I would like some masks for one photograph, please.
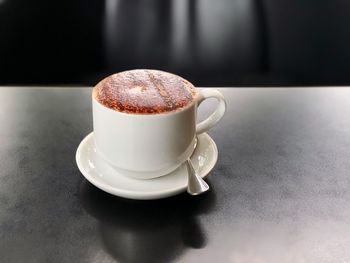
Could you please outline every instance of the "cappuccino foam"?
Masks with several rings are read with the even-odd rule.
[[[175,111],[183,108],[190,104],[194,99],[196,95],[195,87],[188,81],[176,75],[162,71],[154,70],[133,70],[122,72],[109,76],[96,85],[93,92],[95,99],[103,105],[111,109],[122,112],[138,114],[154,114]]]

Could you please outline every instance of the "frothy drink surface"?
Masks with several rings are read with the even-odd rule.
[[[96,85],[94,89],[93,94],[97,101],[109,108],[122,112],[141,114],[154,114],[175,111],[185,107],[192,102],[196,94],[194,86],[183,78],[173,74],[156,70],[133,70],[122,72],[109,76]]]

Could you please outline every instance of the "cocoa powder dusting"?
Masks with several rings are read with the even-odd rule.
[[[93,92],[95,98],[103,105],[114,110],[122,112],[138,114],[153,114],[174,111],[185,107],[192,102],[196,94],[196,90],[192,84],[179,76],[166,72],[155,70],[133,70],[126,71],[109,76],[96,85]]]

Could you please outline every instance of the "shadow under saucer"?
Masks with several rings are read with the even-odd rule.
[[[119,261],[124,262],[167,262],[176,258],[182,254],[188,248],[195,248],[197,249],[205,247],[207,241],[205,231],[197,218],[202,214],[210,213],[215,203],[215,191],[212,190],[200,196],[190,196],[184,193],[173,197],[158,200],[146,201],[129,200],[114,196],[104,192],[95,187],[87,181],[83,180],[80,187],[79,197],[84,208],[87,212],[99,221],[100,225],[100,232],[105,248],[109,254]]]

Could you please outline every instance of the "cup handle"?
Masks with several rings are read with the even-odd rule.
[[[210,98],[215,98],[217,99],[219,103],[217,107],[213,113],[206,119],[196,125],[196,133],[199,134],[203,133],[207,131],[211,128],[216,125],[218,121],[222,118],[226,110],[226,102],[222,93],[215,89],[202,89],[201,91],[200,89],[198,96],[197,103],[198,107],[205,99]]]

